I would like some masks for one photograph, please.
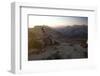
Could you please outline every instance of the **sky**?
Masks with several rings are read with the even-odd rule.
[[[42,16],[33,15],[29,15],[29,28],[32,28],[37,25],[46,25],[50,27],[59,27],[71,25],[71,26],[74,25],[84,25],[82,24],[87,25],[88,25],[88,18],[86,17],[79,17],[65,16],[64,17],[58,16],[44,16],[40,15]]]

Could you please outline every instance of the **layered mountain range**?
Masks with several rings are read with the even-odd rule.
[[[85,38],[86,39],[88,35],[88,26],[86,25],[72,25],[74,26],[69,26],[57,28],[54,28],[65,36],[65,37],[70,38],[83,38],[81,39]]]

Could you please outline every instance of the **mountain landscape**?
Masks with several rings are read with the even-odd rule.
[[[88,26],[86,25],[77,25],[61,27],[57,28],[53,28],[46,25],[36,25],[36,26],[32,28],[28,28],[28,60],[45,60],[62,59],[75,59],[84,58],[88,58],[88,43],[87,45],[88,37]]]

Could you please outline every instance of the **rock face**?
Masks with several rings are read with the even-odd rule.
[[[87,47],[83,47],[83,42],[85,46],[86,44],[87,37],[86,39],[85,37],[85,41],[81,38],[79,39],[78,37],[79,40],[72,38],[67,37],[69,38],[67,38],[61,31],[61,29],[59,30],[51,28],[47,26],[36,26],[33,28],[29,28],[28,31],[28,60],[45,60],[60,59],[71,59],[84,58],[88,58],[88,54]],[[67,28],[66,31],[68,31]]]

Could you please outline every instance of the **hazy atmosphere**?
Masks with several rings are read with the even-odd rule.
[[[89,18],[85,17],[72,17],[68,16],[64,17],[61,17],[57,16],[59,17],[55,16],[36,16],[30,15],[29,18],[29,28],[31,28],[37,25],[47,25],[51,27],[58,27],[62,26],[75,25],[87,25],[88,23],[87,19]]]
[[[88,17],[77,17],[65,16],[67,17],[63,16],[41,16],[31,15],[29,16],[28,29],[28,59],[29,61],[34,60],[47,60],[64,59],[79,59],[88,58],[88,43],[87,45],[88,37]]]

